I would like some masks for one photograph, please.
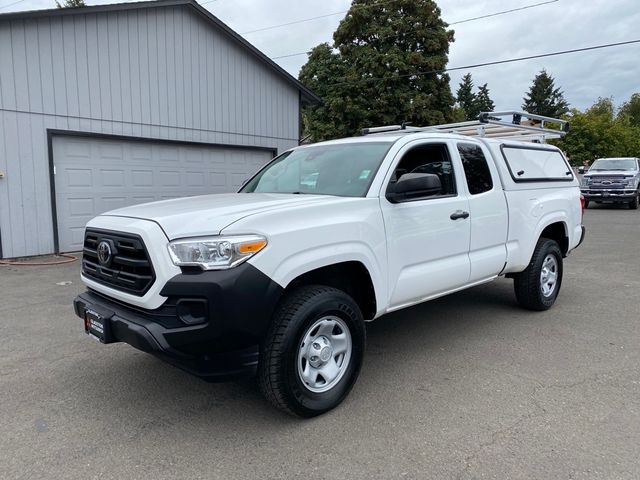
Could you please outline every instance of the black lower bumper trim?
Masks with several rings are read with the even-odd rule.
[[[209,381],[220,381],[239,376],[254,374],[258,364],[258,345],[252,345],[238,350],[189,354],[172,346],[173,335],[198,335],[198,331],[206,328],[206,326],[186,327],[178,329],[168,329],[121,305],[91,292],[85,292],[74,299],[74,313],[84,320],[86,309],[105,313],[111,342],[124,342],[142,351],[152,354],[177,367]]]

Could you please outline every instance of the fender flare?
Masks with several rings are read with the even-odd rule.
[[[320,268],[346,262],[359,262],[364,266],[370,276],[376,298],[377,314],[387,306],[387,287],[382,267],[377,261],[377,257],[365,242],[348,241],[324,245],[320,248],[308,249],[296,252],[282,260],[275,271],[271,275],[273,280],[286,289],[293,280],[307,273]]]
[[[535,239],[526,252],[528,261],[532,258],[536,245],[541,236],[543,231],[552,224],[561,223],[563,226],[565,234],[569,240],[570,245],[570,233],[568,230],[568,217],[562,212],[553,212],[543,216],[538,223],[534,232],[533,238]]]

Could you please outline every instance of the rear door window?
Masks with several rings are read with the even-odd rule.
[[[502,146],[502,152],[512,177],[516,182],[539,181],[571,181],[574,177],[571,169],[562,155],[559,150],[534,147],[506,146]]]
[[[493,183],[490,170],[482,150],[478,145],[472,144],[458,144],[458,150],[461,158],[468,187],[471,195],[475,195],[489,191],[493,188]]]

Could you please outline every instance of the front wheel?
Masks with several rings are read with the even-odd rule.
[[[589,206],[589,200],[586,200],[585,198],[584,203],[584,207],[586,210]]]
[[[639,205],[639,198],[640,197],[636,196],[628,203],[628,207],[633,210],[637,210]]]
[[[563,256],[558,244],[553,239],[539,238],[530,263],[524,271],[514,276],[514,287],[517,300],[520,305],[527,309],[541,311],[549,309],[555,302],[561,286],[563,270]]]
[[[274,406],[291,414],[303,417],[313,417],[331,410],[345,399],[357,379],[363,359],[366,337],[364,323],[360,309],[350,296],[339,290],[329,287],[316,285],[301,287],[288,295],[275,313],[271,326],[261,349],[258,370],[258,383],[263,394]]]

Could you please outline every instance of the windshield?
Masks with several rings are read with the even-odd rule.
[[[311,146],[285,153],[275,159],[248,182],[239,192],[243,193],[289,193],[330,195],[356,197],[365,196],[378,169],[391,144],[390,142],[368,142],[362,143]]]
[[[618,170],[622,171],[633,170],[637,169],[636,159],[597,159],[591,167],[589,171],[608,170]]]

